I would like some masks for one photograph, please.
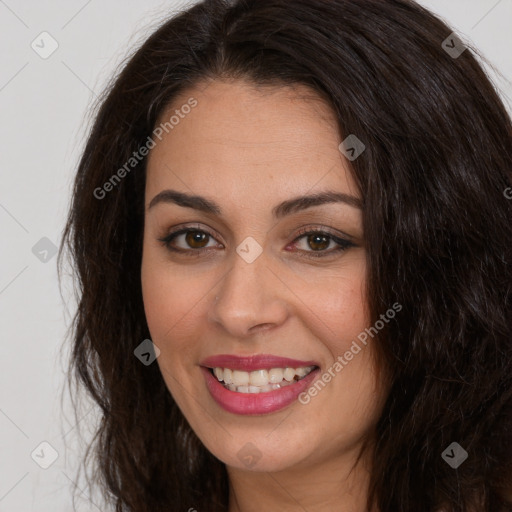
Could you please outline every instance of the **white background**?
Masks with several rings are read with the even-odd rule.
[[[43,2],[16,0],[0,0],[0,162],[0,328],[1,338],[0,383],[0,512],[68,512],[72,510],[71,492],[83,448],[77,445],[75,420],[65,388],[68,347],[63,341],[74,309],[69,278],[63,282],[63,298],[59,292],[55,256],[42,263],[32,252],[33,247],[43,236],[59,246],[69,200],[71,184],[88,125],[88,109],[130,49],[148,35],[167,16],[188,2],[77,0]],[[494,80],[509,107],[512,103],[512,29],[512,0],[422,0],[422,4],[439,14],[461,35],[471,41],[505,77]],[[42,59],[30,46],[42,31],[48,31],[58,43],[58,48],[48,59]],[[58,452],[58,459],[47,469],[41,469],[30,455],[44,440]],[[77,511],[103,510],[97,496],[92,497],[96,505],[89,503],[87,488],[78,480]],[[79,423],[84,429],[93,424],[94,410]],[[51,455],[51,450],[43,447],[37,451],[43,461]]]

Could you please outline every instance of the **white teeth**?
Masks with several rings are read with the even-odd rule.
[[[221,380],[223,380],[225,384],[233,384],[233,379],[232,372],[230,369],[226,368],[225,370],[224,368],[223,376],[221,376]]]
[[[252,371],[250,374],[250,378],[249,378],[251,386],[263,386],[267,384],[268,384],[268,371],[266,370],[256,370],[258,371]]]
[[[294,379],[295,375],[295,369],[291,368],[286,368],[283,374],[283,376],[286,381],[290,382]]]
[[[269,376],[269,382],[273,384],[279,383],[283,380],[283,376],[284,372],[282,369],[278,368],[274,369],[272,369],[268,372]]]
[[[228,390],[243,393],[253,393],[267,392],[287,386],[309,374],[314,368],[314,366],[294,368],[273,368],[268,370],[264,369],[248,372],[217,367],[212,370],[219,382],[222,382]]]
[[[303,368],[303,367],[301,368],[297,368],[295,371],[297,375],[301,378],[308,374],[309,373],[307,368]]]
[[[232,380],[235,385],[240,386],[247,386],[249,383],[249,376],[248,372],[234,370],[232,373]],[[220,381],[224,379],[219,379],[218,375],[217,377]]]

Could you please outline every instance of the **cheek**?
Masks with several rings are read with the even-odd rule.
[[[186,315],[190,303],[193,302],[194,294],[189,288],[184,288],[179,282],[175,275],[165,272],[165,269],[159,270],[155,268],[143,273],[142,287],[144,306],[149,327],[152,333],[161,335],[164,328],[168,330],[182,318]]]
[[[294,292],[300,300],[296,302],[303,311],[299,314],[302,318],[306,318],[310,327],[316,331],[315,333],[326,346],[333,356],[344,352],[354,339],[368,326],[369,316],[365,294],[366,268],[363,256],[358,256],[346,261],[346,266],[331,274],[300,279],[300,287],[294,285]]]
[[[345,338],[349,335],[353,335],[355,330],[359,331],[362,327],[366,326],[368,320],[368,316],[365,309],[364,287],[364,276],[354,272],[354,275],[349,277],[345,276],[337,279],[336,285],[332,285],[328,293],[320,303],[322,315],[331,327],[332,331],[340,335]]]
[[[205,309],[211,302],[215,287],[221,275],[207,266],[190,268],[183,266],[177,267],[163,258],[151,247],[144,252],[141,273],[143,300],[148,326],[154,342],[162,344],[165,340],[174,339],[172,346],[158,348],[172,350],[185,343],[189,344],[190,338],[196,336],[204,323],[200,320],[207,314]],[[286,285],[293,293],[287,295],[290,308],[304,325],[306,329],[315,330],[318,337],[334,351],[340,353],[349,338],[356,336],[368,325],[368,318],[364,296],[365,274],[365,263],[362,254],[348,260],[346,266],[331,273],[302,272],[301,278],[294,273],[281,268],[281,274]]]
[[[331,301],[322,308],[323,316],[330,329],[324,341],[330,352],[333,362],[326,371],[326,386],[330,386],[330,391],[324,395],[326,406],[328,402],[339,404],[345,414],[331,418],[334,431],[357,437],[362,429],[366,429],[377,420],[380,413],[384,396],[379,381],[375,349],[377,338],[372,332],[372,324],[367,306],[365,284],[365,272],[362,266],[359,271],[346,278],[343,284],[330,292]]]
[[[198,329],[201,325],[200,318],[205,316],[205,306],[211,299],[209,292],[214,293],[215,276],[210,272],[201,270],[197,268],[192,269],[185,266],[178,267],[167,260],[159,252],[149,247],[144,254],[141,270],[141,279],[144,309],[149,330],[153,341],[159,348],[163,355],[179,351],[181,360],[193,355],[194,345],[190,340],[197,339]],[[175,361],[175,358],[158,358],[167,361]],[[184,346],[187,350],[183,351]]]
[[[157,360],[160,370],[168,388],[176,401],[183,410],[187,410],[187,395],[183,396],[183,386],[190,388],[191,384],[188,380],[191,376],[191,371],[200,356],[197,344],[192,341],[198,339],[197,333],[200,311],[202,306],[201,299],[208,300],[205,296],[209,288],[202,286],[200,280],[189,275],[184,275],[188,271],[178,272],[167,262],[163,263],[153,262],[149,258],[143,263],[141,275],[144,308],[151,339],[160,350],[160,355]]]

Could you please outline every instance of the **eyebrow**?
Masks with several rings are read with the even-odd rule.
[[[299,211],[313,207],[331,203],[344,203],[355,208],[362,209],[362,201],[357,197],[334,191],[326,191],[318,193],[293,198],[283,201],[272,209],[273,216],[278,219]],[[198,195],[192,195],[174,190],[166,189],[157,194],[151,201],[147,209],[149,210],[159,203],[172,203],[182,207],[192,208],[200,211],[218,216],[222,215],[222,208],[214,201]]]

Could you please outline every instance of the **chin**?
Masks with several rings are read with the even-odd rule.
[[[220,446],[206,446],[210,452],[229,467],[242,470],[258,472],[277,472],[300,467],[307,464],[307,460],[311,459],[312,444],[305,439],[292,439],[287,435],[275,436],[270,435],[271,430],[266,430],[260,434],[244,435],[234,432],[231,441]],[[308,446],[308,452],[304,453],[304,446]]]

